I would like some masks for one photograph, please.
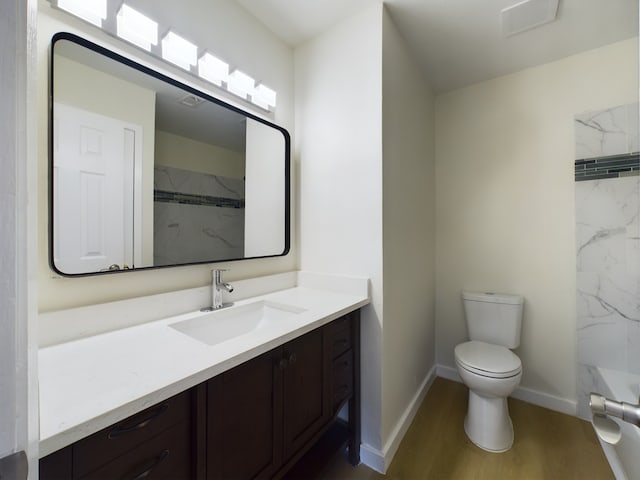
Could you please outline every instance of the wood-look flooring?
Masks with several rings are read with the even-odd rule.
[[[493,480],[512,479],[536,480],[540,479],[559,480],[579,479],[584,480],[615,479],[590,424],[575,417],[559,413],[513,399],[509,399],[510,414],[514,425],[515,438],[513,447],[505,453],[489,453],[475,446],[466,436],[463,425],[467,404],[467,389],[464,385],[437,377],[426,396],[402,442],[388,470],[386,477],[362,465],[351,467],[344,458],[339,458],[330,464],[320,477],[323,480],[382,480],[461,479]]]

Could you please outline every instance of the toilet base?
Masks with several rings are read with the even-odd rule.
[[[497,453],[509,450],[513,444],[514,435],[512,422],[509,416],[507,397],[486,397],[478,394],[469,389],[468,408],[464,423],[464,429],[469,439],[480,448],[487,451]]]

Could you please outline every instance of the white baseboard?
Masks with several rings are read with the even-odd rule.
[[[410,426],[423,400],[436,377],[436,367],[434,366],[429,372],[418,389],[415,395],[399,419],[384,446],[382,451],[365,444],[361,445],[360,451],[362,463],[379,472],[384,474],[389,466],[406,432]]]
[[[518,387],[511,397],[539,406],[562,413],[574,416],[577,416],[577,402],[573,400],[565,399],[535,390],[524,387]],[[441,365],[437,365],[437,376],[462,383],[461,379],[456,368]]]
[[[527,388],[519,387],[512,395],[512,397],[523,401],[555,411],[573,416],[577,416],[577,402],[570,400],[558,397]]]
[[[360,457],[361,463],[365,464],[370,468],[380,473],[385,473],[386,470],[385,465],[385,457],[383,453],[379,450],[372,447],[366,444],[361,444],[360,449]]]
[[[437,376],[440,377],[461,383],[463,383],[461,378],[458,373],[457,369],[446,366],[441,365],[437,365]]]

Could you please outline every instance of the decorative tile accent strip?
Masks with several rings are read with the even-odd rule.
[[[232,208],[241,209],[245,208],[245,203],[244,199],[236,199],[213,196],[189,194],[185,193],[173,192],[161,190],[154,190],[154,202],[174,203],[204,206],[210,206]]]
[[[640,175],[640,153],[636,153],[630,154],[626,154],[614,155],[605,157],[584,159],[575,161],[575,182],[580,181],[606,179]]]

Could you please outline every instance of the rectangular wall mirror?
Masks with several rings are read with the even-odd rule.
[[[289,249],[290,227],[289,183],[290,137],[285,129],[233,106],[70,33],[58,33],[53,37],[51,58],[50,177],[50,263],[55,272],[68,276],[286,255]]]

